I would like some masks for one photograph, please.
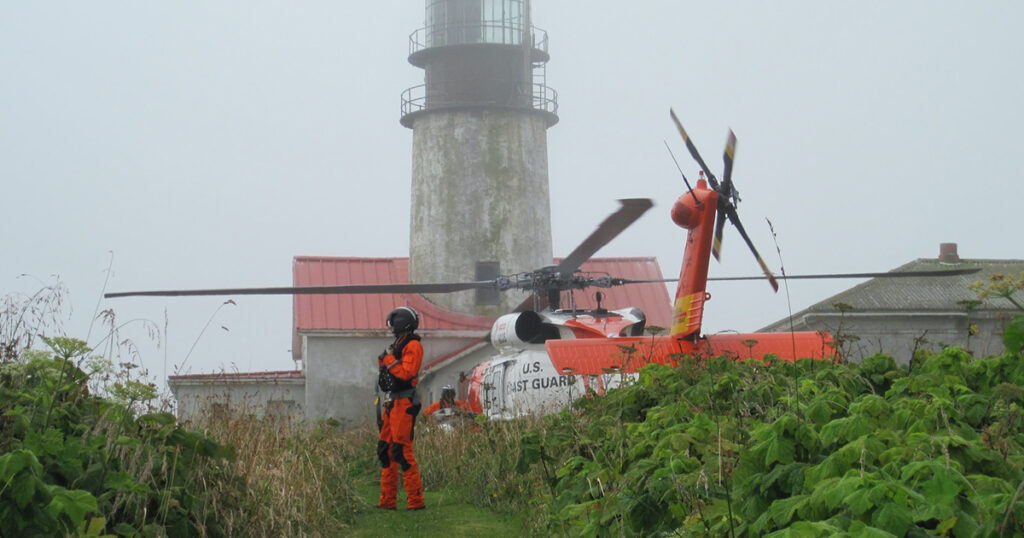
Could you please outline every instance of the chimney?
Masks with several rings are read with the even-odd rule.
[[[939,261],[943,263],[948,263],[953,264],[958,263],[961,261],[958,255],[956,243],[940,243]]]

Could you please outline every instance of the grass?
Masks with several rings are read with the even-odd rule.
[[[408,512],[401,508],[404,504],[404,493],[399,494],[399,509],[395,511],[380,510],[375,508],[379,494],[379,476],[368,474],[356,480],[356,520],[348,535],[361,538],[406,536],[423,537],[471,537],[522,536],[528,534],[520,517],[499,514],[488,508],[473,505],[460,499],[461,494],[449,490],[425,491],[424,496],[427,510]]]
[[[238,458],[233,464],[246,483],[241,504],[251,509],[248,525],[233,521],[233,528],[252,536],[353,536],[357,537],[432,536],[460,537],[521,536],[530,535],[526,518],[515,514],[515,507],[499,506],[498,483],[515,479],[509,463],[514,462],[514,450],[495,451],[484,432],[461,431],[453,435],[417,425],[416,452],[423,478],[427,510],[405,512],[405,494],[400,482],[397,511],[376,510],[379,494],[379,468],[376,456],[377,428],[366,426],[343,432],[327,427],[310,432],[302,426],[276,423],[245,414],[232,413],[206,422],[207,432],[238,450]],[[492,457],[512,461],[498,466]]]
[[[345,536],[355,516],[349,510],[355,503],[355,495],[349,476],[352,461],[358,457],[359,440],[350,439],[332,429],[308,429],[304,424],[262,418],[246,413],[231,412],[205,418],[198,424],[217,441],[235,448],[237,457],[230,465],[245,486],[232,483],[220,484],[224,494],[238,498],[241,510],[221,515],[230,535],[263,536]]]
[[[103,311],[99,317],[110,330],[104,355],[94,354],[83,340],[45,340],[52,352],[32,350],[33,338],[58,324],[62,288],[45,289],[31,297],[0,297],[0,367],[0,378],[25,370],[31,354],[50,367],[36,378],[60,386],[66,385],[63,368],[52,357],[58,355],[80,373],[81,392],[69,385],[76,395],[93,394],[116,403],[131,432],[114,429],[100,431],[108,422],[100,420],[88,434],[102,446],[94,447],[72,435],[74,450],[48,451],[41,430],[33,442],[40,453],[74,459],[72,468],[86,467],[97,459],[127,462],[119,478],[130,485],[154,483],[155,491],[139,493],[121,484],[108,508],[109,523],[120,522],[147,536],[168,525],[167,511],[186,512],[179,520],[204,517],[191,526],[196,536],[287,537],[377,536],[520,536],[529,534],[530,513],[510,492],[522,492],[525,481],[514,472],[517,430],[500,425],[468,426],[453,433],[440,432],[424,422],[417,428],[416,451],[422,474],[427,510],[413,512],[374,510],[379,493],[379,469],[376,456],[377,430],[371,425],[345,430],[330,421],[314,424],[262,417],[262,410],[249,406],[245,398],[227,408],[210,404],[206,412],[183,425],[155,422],[146,430],[151,436],[173,436],[143,443],[120,443],[124,433],[137,434],[136,414],[167,410],[168,400],[155,400],[156,393],[136,363],[141,361],[132,342],[119,338],[113,311]],[[31,398],[30,418],[44,412],[44,431],[56,401],[43,389],[24,395],[24,381],[12,378],[10,397]],[[231,448],[234,457],[178,465],[179,444],[209,449],[209,445]],[[0,412],[0,434],[11,434],[13,419]],[[162,515],[155,517],[153,498],[158,500]],[[158,413],[157,419],[174,421],[170,413]],[[199,499],[183,508],[181,499]],[[398,501],[404,506],[404,491]]]

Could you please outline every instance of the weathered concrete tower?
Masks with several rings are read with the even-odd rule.
[[[425,70],[425,84],[407,89],[402,96],[402,125],[413,129],[412,206],[410,246],[410,277],[412,282],[439,282],[492,279],[496,276],[535,269],[552,264],[546,129],[558,122],[556,93],[546,86],[547,35],[531,25],[529,0],[426,0],[425,26],[410,35],[410,63]],[[507,293],[500,295],[483,290],[431,296],[432,301],[448,310],[493,315],[503,313],[523,300],[524,294]]]

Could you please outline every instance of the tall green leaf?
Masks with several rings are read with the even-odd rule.
[[[1003,341],[1007,351],[1016,354],[1020,354],[1024,349],[1024,312],[1014,316],[1006,328],[1003,335]]]

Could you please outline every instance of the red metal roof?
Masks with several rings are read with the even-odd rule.
[[[495,320],[491,317],[451,312],[434,305],[418,294],[336,294],[332,295],[295,295],[293,304],[294,336],[293,355],[301,357],[301,343],[298,338],[298,331],[335,330],[352,331],[384,329],[383,321],[388,313],[398,306],[407,305],[416,309],[421,316],[420,329],[425,330],[453,330],[488,331]],[[408,283],[409,258],[306,257],[296,256],[293,263],[294,286],[309,286]],[[670,299],[665,284],[651,283],[596,290],[591,289],[575,293],[578,308],[596,308],[595,291],[603,292],[602,308],[613,309],[634,306],[644,311],[649,325],[668,327],[671,322]],[[664,278],[654,257],[632,258],[594,258],[583,264],[580,271],[628,279],[649,280]]]
[[[400,306],[412,306],[421,315],[420,328],[424,330],[489,330],[493,321],[490,317],[450,312],[430,303],[419,294],[322,294],[318,295],[296,295],[294,301],[294,317],[297,330],[382,330],[387,313]],[[295,257],[293,266],[294,286],[315,286],[408,283],[408,258],[351,258]]]

